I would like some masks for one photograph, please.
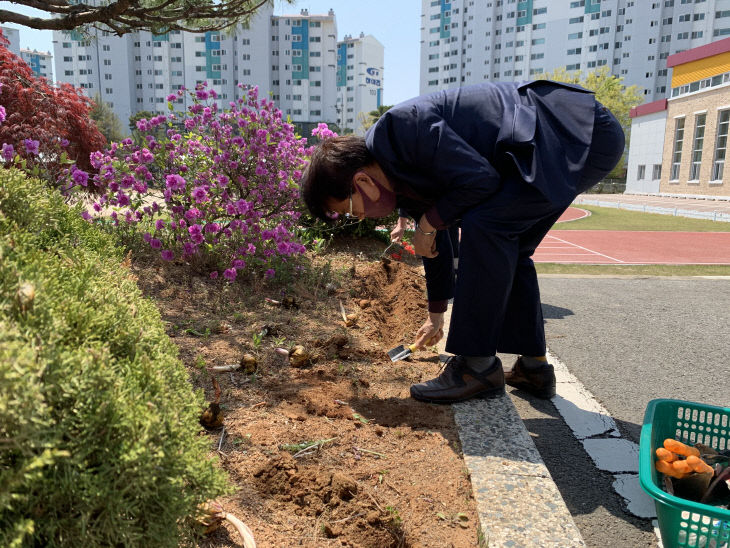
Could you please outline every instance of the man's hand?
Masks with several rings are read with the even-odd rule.
[[[439,342],[444,336],[443,328],[444,322],[444,313],[429,312],[429,318],[419,329],[416,335],[415,345],[418,349],[428,345],[433,345]]]
[[[413,241],[415,253],[424,257],[432,258],[437,256],[435,237],[437,232],[429,222],[424,214],[418,223],[414,234]]]
[[[407,227],[408,221],[406,217],[398,217],[398,220],[394,229],[391,231],[390,236],[392,242],[400,242]]]

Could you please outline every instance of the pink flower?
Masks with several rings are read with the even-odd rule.
[[[171,174],[166,176],[166,185],[168,189],[173,190],[183,190],[185,187],[185,179],[179,175],[175,174]]]
[[[275,270],[273,269],[268,269],[265,273],[265,278],[268,279],[272,279],[275,275]]]
[[[201,186],[197,186],[199,187],[194,188],[192,192],[192,197],[195,199],[196,203],[204,203],[209,201],[210,199],[207,192],[206,188]]]
[[[31,139],[25,139],[24,142],[25,147],[28,154],[39,155],[39,141]]]
[[[174,259],[174,255],[173,251],[169,250],[162,250],[161,255],[162,259],[166,261],[170,261]]]
[[[4,160],[8,162],[12,160],[15,154],[13,145],[11,144],[3,143],[2,146],[2,153],[1,153]]]
[[[219,274],[217,271],[214,271],[210,273],[210,278],[213,279],[217,279]]]
[[[79,169],[75,169],[72,174],[72,178],[77,185],[86,187],[88,180],[88,173],[84,171]]]
[[[237,274],[237,270],[234,268],[229,268],[224,271],[224,277],[230,281],[236,280],[235,279]]]
[[[202,215],[201,211],[199,209],[195,208],[190,208],[189,210],[185,212],[185,217],[189,220],[193,220],[201,217]]]

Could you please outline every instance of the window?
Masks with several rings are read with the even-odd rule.
[[[670,179],[675,181],[679,179],[679,173],[681,162],[682,150],[684,133],[685,119],[683,118],[677,118],[675,122],[675,131],[673,152]]]
[[[574,39],[578,39],[582,38],[583,34],[582,32],[576,32],[578,33],[574,33],[568,34],[568,39],[570,40]]]
[[[640,165],[638,166],[637,175],[637,180],[643,180],[645,177],[645,172],[646,166],[644,165]]]
[[[724,110],[719,112],[717,128],[717,136],[711,181],[721,181],[723,178],[724,164],[727,149],[728,131],[730,123],[730,110]]]
[[[662,165],[660,164],[654,164],[653,167],[652,176],[652,180],[660,180],[661,178],[661,171]]]
[[[695,125],[691,163],[689,180],[694,181],[699,180],[701,164],[706,118],[706,114],[698,114],[695,119]]]

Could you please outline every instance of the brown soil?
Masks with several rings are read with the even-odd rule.
[[[213,375],[220,385],[225,429],[201,430],[235,486],[235,494],[220,500],[226,510],[250,526],[259,547],[477,547],[477,514],[450,407],[419,403],[409,397],[409,385],[437,375],[440,364],[435,349],[420,351],[411,359],[392,363],[385,352],[396,345],[410,343],[426,316],[424,280],[415,261],[383,263],[377,257],[384,247],[380,242],[357,243],[357,252],[342,244],[313,260],[315,276],[304,276],[285,287],[248,279],[230,285],[190,273],[186,266],[138,258],[132,267],[145,294],[155,299],[194,385],[204,390],[208,402],[214,399]],[[235,529],[227,525],[200,542],[205,547],[244,546]],[[257,371],[209,372],[208,367],[238,363],[246,352],[258,358]],[[310,358],[297,368],[274,348],[290,348],[301,344]],[[345,326],[337,301],[356,318],[353,325]],[[267,296],[283,304],[266,303]]]

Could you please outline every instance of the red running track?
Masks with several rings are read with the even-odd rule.
[[[551,230],[537,249],[533,257],[535,262],[594,264],[681,264],[730,265],[730,232],[678,232],[632,231],[578,230]]]

